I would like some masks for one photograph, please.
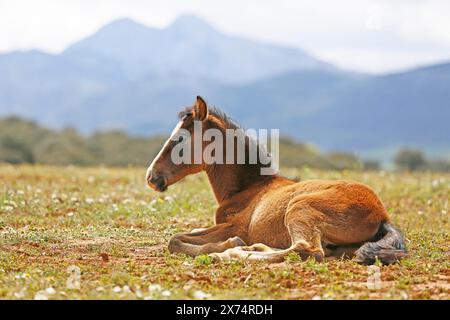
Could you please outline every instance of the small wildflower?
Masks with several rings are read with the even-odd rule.
[[[165,290],[161,292],[161,295],[165,297],[168,297],[172,294],[171,291],[167,290]]]
[[[55,289],[52,287],[50,287],[45,290],[47,294],[52,295],[56,293]]]
[[[48,297],[46,291],[42,290],[37,292],[36,293],[34,297],[34,300],[48,300]]]
[[[113,292],[116,293],[120,293],[122,290],[123,289],[119,286],[115,286],[113,289]]]
[[[193,297],[197,299],[204,299],[210,297],[211,295],[204,292],[200,290],[198,290],[193,293]]]
[[[128,285],[124,285],[126,286],[123,286],[122,290],[124,291],[122,292],[128,293],[132,292],[131,291],[130,287]]]
[[[151,284],[150,286],[149,284],[148,291],[152,292],[155,291],[161,291],[162,289],[162,287],[158,284]]]

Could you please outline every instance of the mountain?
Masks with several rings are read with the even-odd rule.
[[[450,152],[450,131],[449,127],[450,111],[450,63],[417,69],[407,72],[370,78],[355,83],[336,92],[328,107],[305,120],[321,124],[321,126],[335,128],[330,133],[328,146],[337,149],[344,148],[358,150],[379,150],[383,152],[389,147],[399,147],[403,145],[412,145],[434,153],[445,149]]]
[[[450,64],[442,64],[397,74],[378,76],[356,76],[351,74],[320,71],[300,71],[288,73],[245,85],[225,85],[213,82],[195,81],[183,77],[149,78],[125,86],[115,87],[99,95],[92,95],[83,102],[90,115],[91,123],[85,122],[86,116],[79,112],[80,119],[75,122],[93,128],[101,123],[110,127],[121,127],[138,134],[158,133],[168,131],[176,122],[176,113],[192,101],[196,94],[203,94],[212,104],[220,107],[248,128],[279,128],[282,134],[313,143],[327,150],[343,150],[381,159],[391,155],[403,146],[417,147],[434,154],[450,153],[448,121],[450,117]]]
[[[57,126],[68,124],[67,118],[70,112],[77,111],[84,98],[115,85],[124,79],[116,65],[107,61],[93,61],[90,65],[82,64],[77,61],[68,59],[60,55],[52,55],[36,50],[24,52],[16,52],[0,55],[0,114],[18,114],[34,118],[48,125]]]
[[[345,74],[331,74],[318,71],[295,72],[237,88],[230,87],[222,90],[213,98],[218,101],[224,101],[232,112],[239,115],[247,126],[278,127],[286,134],[312,142],[326,149],[356,151],[362,155],[381,158],[403,146],[417,147],[428,151],[433,154],[450,154],[450,132],[449,128],[450,110],[450,63],[416,69],[401,73],[378,76],[353,77]],[[244,109],[245,103],[251,102],[253,109]],[[257,114],[270,115],[265,117]]]
[[[372,76],[342,71],[299,50],[261,43],[224,34],[202,20],[192,16],[183,16],[164,29],[150,28],[128,19],[117,20],[103,27],[91,36],[72,45],[59,54],[49,54],[36,50],[0,54],[0,115],[16,114],[37,120],[52,127],[73,126],[85,132],[108,128],[121,128],[133,133],[148,135],[168,132],[176,121],[176,112],[191,103],[196,95],[201,94],[247,127],[262,128],[280,128],[282,134],[313,143],[326,150],[343,150],[377,158],[385,158],[401,146],[417,147],[438,154],[450,154],[448,120],[450,116],[450,64],[441,64],[395,74]]]
[[[54,55],[35,50],[0,54],[0,115],[13,113],[33,118],[53,127],[72,125],[87,131],[107,127],[136,128],[151,128],[150,132],[166,129],[165,113],[156,116],[159,111],[170,106],[177,108],[191,100],[199,91],[208,92],[219,85],[242,84],[294,70],[329,70],[334,73],[335,68],[314,58],[300,50],[261,43],[223,34],[197,17],[185,15],[177,19],[165,29],[149,28],[130,19],[122,19],[111,22],[90,36],[70,46],[60,54]],[[142,108],[152,114],[151,120],[142,121]],[[136,124],[132,117],[144,123]]]
[[[178,18],[175,22],[164,29],[150,28],[128,19],[120,19],[105,26],[91,36],[71,46],[64,51],[62,55],[77,60],[81,59],[88,61],[103,59],[112,60],[117,62],[130,80],[136,80],[148,74],[164,75],[171,74],[182,74],[197,78],[215,79],[222,82],[233,83],[244,83],[292,70],[315,69],[334,69],[332,66],[316,59],[301,50],[266,44],[223,34],[195,16],[185,15]]]

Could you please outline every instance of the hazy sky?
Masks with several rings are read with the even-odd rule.
[[[68,45],[94,32],[103,25],[116,18],[130,17],[149,26],[164,27],[171,23],[178,14],[189,13],[198,15],[222,31],[263,41],[283,44],[305,49],[316,56],[345,68],[376,73],[400,70],[426,64],[450,60],[450,0],[331,0],[327,1],[313,0],[171,0],[157,1],[129,0],[125,1],[109,0],[0,0],[0,52],[22,49],[38,48],[50,52],[60,52]]]

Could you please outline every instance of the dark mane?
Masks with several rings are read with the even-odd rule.
[[[243,129],[242,126],[235,121],[219,108],[212,106],[213,107],[208,107],[208,113],[221,120],[225,124],[227,129]],[[192,115],[193,113],[192,107],[187,107],[183,110],[178,113],[178,117],[181,121],[185,116]]]
[[[212,107],[208,109],[208,112],[215,117],[223,121],[223,122],[226,126],[227,129],[244,129],[244,128],[230,117],[223,111],[220,109],[216,107]]]

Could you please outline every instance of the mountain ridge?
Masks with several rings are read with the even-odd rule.
[[[104,26],[90,36],[68,47],[62,54],[75,59],[95,56],[99,58],[108,58],[118,62],[130,80],[135,80],[151,72],[164,75],[166,73],[175,71],[199,77],[211,77],[225,83],[241,83],[250,82],[260,78],[295,69],[334,69],[331,65],[314,58],[302,50],[258,42],[222,33],[199,18],[188,15],[183,15],[166,27],[161,29],[148,27],[130,19],[122,19],[116,20]]]
[[[247,127],[281,128],[281,133],[313,143],[327,150],[337,149],[365,154],[374,154],[378,150],[406,145],[450,153],[450,135],[445,119],[450,119],[450,62],[412,69],[408,71],[376,76],[348,72],[321,61],[300,50],[273,45],[224,34],[201,19],[190,16],[182,16],[164,29],[151,28],[129,19],[119,19],[104,26],[90,36],[75,43],[59,54],[50,54],[37,50],[17,51],[0,55],[0,115],[18,114],[53,127],[74,126],[85,132],[108,128],[118,128],[144,135],[167,132],[174,125],[177,111],[187,105],[198,94],[205,96],[212,104],[216,104]]]

